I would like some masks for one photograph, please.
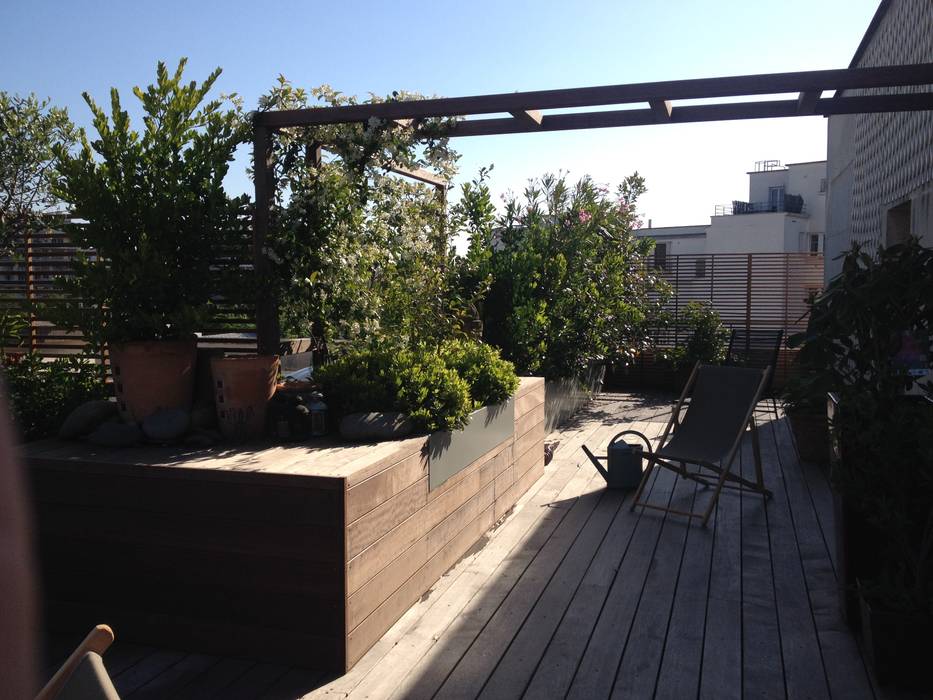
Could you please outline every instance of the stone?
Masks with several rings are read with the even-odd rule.
[[[84,403],[74,409],[64,420],[58,432],[58,438],[67,440],[76,439],[92,432],[102,424],[118,415],[118,410],[116,402],[107,400],[93,400]]]
[[[347,440],[355,441],[395,439],[405,437],[413,431],[413,425],[411,421],[406,415],[396,412],[373,412],[348,414],[341,420],[339,428],[340,435]]]
[[[140,441],[142,437],[142,433],[138,427],[134,424],[130,424],[117,422],[106,422],[101,425],[93,432],[87,438],[89,442],[96,445],[108,447],[128,447],[133,445]]]
[[[142,431],[149,440],[159,443],[173,443],[183,436],[188,431],[191,421],[190,412],[184,409],[162,409],[144,419],[142,423]]]

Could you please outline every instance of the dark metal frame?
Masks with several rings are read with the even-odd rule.
[[[256,272],[263,273],[269,267],[263,253],[275,187],[272,157],[274,132],[281,129],[326,124],[365,122],[373,117],[396,121],[403,127],[418,130],[420,120],[506,113],[511,116],[452,121],[445,134],[450,137],[555,131],[657,124],[860,113],[933,110],[933,91],[845,96],[838,94],[843,90],[933,85],[933,62],[924,64],[750,75],[458,97],[261,112],[254,114],[254,169],[256,204],[254,218],[254,249]],[[257,336],[259,352],[274,352],[279,343],[276,302],[268,294],[257,302]],[[795,99],[673,106],[671,101],[780,94],[799,93]],[[566,109],[647,102],[647,108],[542,115],[541,110]],[[823,91],[838,91],[833,98],[822,98]]]

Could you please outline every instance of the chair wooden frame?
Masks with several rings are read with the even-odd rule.
[[[771,410],[776,420],[780,418],[776,396],[772,390],[772,386],[784,340],[786,334],[784,328],[774,329],[755,329],[744,327],[732,327],[725,358],[722,365],[729,366],[752,367],[764,368],[770,366],[771,372],[768,381],[763,390],[760,400],[767,403],[770,398]],[[743,349],[746,354],[752,351],[769,353],[768,363],[751,363],[741,360]]]
[[[97,625],[84,639],[36,696],[36,700],[54,700],[61,692],[76,669],[81,663],[87,653],[92,652],[102,656],[114,641],[114,633],[108,625]]]
[[[771,368],[764,370],[754,399],[749,405],[742,428],[738,432],[730,448],[719,464],[706,461],[678,458],[674,460],[659,454],[680,421],[680,414],[696,381],[700,367],[699,362],[694,368],[681,394],[655,450],[642,455],[649,461],[631,504],[630,511],[637,507],[650,508],[691,518],[701,518],[702,525],[706,526],[723,488],[741,489],[745,488],[771,498],[771,492],[764,486],[759,439],[754,414],[755,408],[769,379]],[[670,469],[682,477],[693,480],[706,486],[715,486],[715,491],[704,512],[692,512],[656,505],[640,500],[653,471],[657,465]],[[746,431],[751,431],[756,480],[752,482],[730,471]],[[697,471],[688,471],[687,464],[697,465]],[[702,473],[702,468],[711,471],[712,475]]]

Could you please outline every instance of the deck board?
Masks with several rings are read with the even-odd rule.
[[[766,503],[757,493],[725,491],[707,528],[654,510],[629,509],[631,494],[608,491],[579,448],[584,444],[601,452],[614,432],[633,425],[656,436],[663,428],[664,399],[643,401],[626,395],[602,395],[545,440],[560,443],[545,473],[492,530],[444,574],[361,659],[350,672],[338,678],[288,666],[165,651],[117,643],[104,661],[115,668],[117,686],[129,697],[408,698],[699,697],[878,698],[857,644],[839,615],[832,547],[833,528],[831,495],[825,475],[816,467],[799,463],[785,419],[760,414],[765,484],[775,495]],[[660,470],[647,495],[651,502],[672,502],[685,509],[705,507],[711,492]],[[748,479],[754,474],[750,444],[744,444],[736,468]]]

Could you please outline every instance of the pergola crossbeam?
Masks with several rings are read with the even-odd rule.
[[[800,92],[797,102],[797,113],[801,115],[813,115],[821,97],[821,91],[815,90]]]
[[[257,114],[256,125],[274,128],[366,121],[372,117],[390,120],[465,116],[526,111],[529,104],[539,110],[562,109],[636,103],[808,92],[818,91],[878,88],[933,84],[933,62],[924,64],[749,75],[563,89],[406,101],[392,101],[377,103],[263,112]]]
[[[580,113],[545,115],[540,126],[531,127],[510,118],[495,118],[461,121],[452,126],[447,135],[457,137],[618,127],[652,125],[658,123],[656,112],[650,108]],[[680,124],[684,123],[789,117],[801,116],[798,110],[798,99],[684,106],[673,107],[667,123]],[[822,115],[908,111],[933,110],[933,92],[828,98],[819,99],[813,114]]]
[[[649,105],[651,110],[655,116],[655,122],[662,123],[670,121],[672,109],[670,100],[654,100],[649,102]]]
[[[537,126],[540,126],[542,119],[542,114],[540,110],[513,110],[509,112],[516,120]]]

